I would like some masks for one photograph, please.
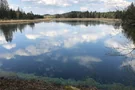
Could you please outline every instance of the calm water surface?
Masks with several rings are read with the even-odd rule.
[[[131,32],[124,31],[120,25],[115,23],[111,24],[91,21],[92,22],[77,22],[46,22],[38,23],[6,25],[0,25],[0,69],[7,71],[19,72],[27,74],[34,74],[38,76],[45,76],[55,78],[74,79],[78,80],[82,80],[88,77],[92,78],[101,83],[121,83],[127,85],[134,84],[135,80],[135,67],[134,52],[133,50],[134,46],[134,42],[131,35],[130,37]]]

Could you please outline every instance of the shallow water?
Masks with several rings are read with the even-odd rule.
[[[0,69],[6,71],[10,71],[18,73],[33,74],[40,76],[56,78],[71,79],[82,80],[86,78],[92,78],[98,82],[105,84],[116,83],[121,83],[127,85],[134,85],[135,79],[135,72],[134,47],[134,42],[132,36],[128,32],[123,30],[121,26],[117,23],[104,23],[95,21],[85,22],[69,21],[71,22],[44,22],[38,23],[22,24],[4,25],[0,25]]]

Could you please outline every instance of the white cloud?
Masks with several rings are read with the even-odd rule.
[[[3,46],[4,48],[9,50],[16,47],[16,44],[4,44]]]
[[[61,44],[58,40],[58,42],[54,40],[45,40],[41,41],[38,45],[33,45],[27,46],[27,47],[23,49],[19,49],[15,51],[14,51],[11,53],[4,53],[0,54],[0,58],[3,58],[8,60],[13,58],[17,55],[22,56],[36,56],[47,53],[53,51],[57,50],[57,46],[58,48]]]
[[[4,36],[0,36],[0,45],[8,43],[5,41],[5,40]]]
[[[53,37],[58,35],[57,31],[50,31],[46,32],[40,32],[41,35],[44,35],[49,37]]]
[[[0,36],[0,45],[6,49],[10,50],[11,49],[16,47],[16,44],[7,43],[4,36]]]
[[[10,53],[6,53],[2,54],[0,52],[0,58],[3,58],[9,60],[13,58],[14,58],[14,54]]]
[[[97,58],[90,56],[77,56],[73,58],[75,59],[74,60],[80,61],[79,62],[79,64],[87,67],[90,67],[92,63],[97,63],[103,61],[101,60],[98,58]]]
[[[11,4],[8,6],[14,10],[17,10],[19,6],[20,5],[13,4]]]
[[[105,6],[105,8],[112,9],[123,9],[129,5],[131,3],[129,1],[123,0],[100,0],[104,2]]]
[[[58,6],[64,6],[62,7],[70,6],[70,2],[69,4],[68,0],[21,0],[23,1],[27,2],[26,1],[30,2],[34,2],[40,4],[48,5],[52,5],[53,7],[53,5]]]
[[[89,32],[82,33],[84,32],[80,33],[82,34],[75,34],[77,35],[71,34],[71,36],[70,36],[66,39],[64,41],[64,47],[67,48],[71,48],[76,45],[80,43],[87,42],[95,42],[99,39],[100,39],[105,35],[101,33],[98,33],[94,32],[96,33],[91,33],[87,34],[85,34]]]
[[[4,48],[8,50],[9,50],[16,47],[16,44],[13,44],[9,43],[6,41],[4,36],[0,36],[0,45]]]
[[[105,41],[105,44],[107,47],[112,48],[121,54],[120,55],[124,55],[129,57],[132,57],[130,56],[130,52],[132,52],[133,48],[135,48],[135,46],[134,45],[133,42],[129,42],[128,40],[123,38],[123,40],[118,40],[118,39],[109,39],[107,41]],[[119,54],[116,54],[116,55],[119,55]],[[128,43],[127,42],[128,42]],[[113,54],[113,53],[112,54]],[[114,53],[115,54],[115,53]]]
[[[16,55],[23,56],[29,56],[29,53],[25,51],[27,50],[22,49],[17,50],[14,54]]]
[[[66,12],[73,11],[80,11],[78,10],[85,11],[107,11],[119,9],[122,9],[128,6],[131,2],[127,0],[97,0],[99,1],[95,0],[22,0],[20,1],[27,2],[29,3],[26,6],[24,3],[23,7],[25,7],[25,10],[28,11],[28,10],[30,11],[34,11],[34,13],[37,13],[48,14],[46,13],[53,14]],[[36,8],[34,7],[38,7],[38,9]],[[33,8],[28,8],[31,7]]]
[[[120,65],[121,68],[125,67],[129,67],[130,65],[130,67],[134,72],[135,70],[135,60],[131,60],[133,61],[127,61],[123,62],[121,66]]]
[[[36,44],[31,45],[26,47],[21,48],[13,52],[11,56],[15,57],[16,55],[23,56],[35,56],[43,54],[57,50],[61,48],[72,48],[77,47],[78,44],[85,43],[85,42],[90,43],[96,43],[98,39],[99,40],[104,38],[108,35],[114,35],[114,36],[118,34],[121,30],[115,30],[112,25],[112,27],[107,25],[103,26],[105,25],[91,26],[86,28],[80,29],[80,26],[75,27],[77,28],[72,27],[72,28],[67,27],[60,23],[59,24],[51,23],[47,23],[43,25],[46,25],[46,30],[44,27],[40,27],[40,29],[32,31],[32,35],[30,32],[25,32],[25,34],[26,38],[31,40],[40,39],[40,41]],[[5,40],[2,36],[0,39],[1,40]],[[9,55],[5,53],[4,57],[2,58],[6,58],[5,55]],[[16,45],[12,45],[12,49],[14,46]],[[8,48],[10,49],[9,45]],[[55,26],[56,24],[57,26],[57,27]],[[2,45],[4,45],[3,43]],[[38,25],[37,26],[38,28]]]
[[[91,29],[85,28],[82,30],[77,30],[79,29],[73,30],[64,29],[56,30],[51,29],[45,30],[44,29],[42,30],[37,32],[33,32],[33,34],[29,34],[29,33],[25,35],[28,39],[30,39],[34,40],[39,38],[41,39],[40,43],[39,43],[35,45],[31,45],[27,47],[26,47],[23,49],[19,49],[15,51],[11,54],[10,55],[5,53],[6,54],[4,54],[0,57],[2,58],[3,55],[3,59],[4,58],[8,58],[7,59],[13,58],[17,55],[22,56],[35,56],[50,52],[54,51],[60,48],[71,48],[77,45],[77,44],[86,42],[93,43],[100,39],[104,38],[105,36],[109,34],[113,35],[117,35],[118,33],[114,32],[113,26],[112,28],[109,27],[111,26],[109,26],[105,28],[104,29],[104,25],[99,25],[96,32],[94,29],[93,31],[91,26]],[[7,48],[10,49],[15,47],[17,45],[13,44],[11,45],[4,46]],[[46,36],[50,38],[46,39],[42,38],[42,37],[46,37]],[[61,37],[61,40],[57,40],[58,37]],[[0,40],[4,40],[3,36],[2,38],[1,36]],[[98,28],[101,28],[99,32],[98,29]],[[57,29],[59,27],[58,25]],[[60,25],[61,27],[61,24]],[[7,54],[7,57],[6,56]]]
[[[26,34],[25,36],[29,39],[35,40],[36,39],[40,37],[40,35],[30,34]]]
[[[88,9],[88,7],[80,7],[80,10],[83,11],[87,11]]]

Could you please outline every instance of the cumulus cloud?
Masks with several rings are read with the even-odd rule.
[[[17,50],[14,54],[14,55],[25,56],[29,56],[29,55],[28,51],[27,53],[25,49],[21,49]]]
[[[127,61],[123,62],[121,66],[120,65],[121,68],[125,67],[129,67],[130,65],[130,67],[134,72],[135,70],[135,60],[131,60],[133,61]]]
[[[4,36],[0,36],[0,45],[7,43],[5,40]]]
[[[58,23],[47,23],[45,24],[44,24],[46,28],[42,27],[39,27],[41,28],[37,30],[33,30],[31,34],[31,32],[25,32],[25,37],[30,40],[35,40],[33,41],[34,43],[36,39],[40,39],[40,41],[35,44],[24,47],[14,51],[13,50],[11,54],[7,53],[3,53],[0,58],[4,58],[9,59],[13,58],[18,55],[21,56],[35,56],[47,53],[52,52],[59,49],[64,48],[76,48],[78,44],[81,44],[86,42],[89,43],[95,43],[99,40],[104,38],[109,35],[115,36],[116,35],[121,31],[121,29],[117,30],[114,29],[113,26],[103,25],[94,26],[94,29],[93,26],[83,27],[80,29],[80,26],[76,26],[76,28],[72,27],[67,27],[67,25],[66,24]],[[2,46],[7,49],[11,49],[16,47],[16,44],[11,44],[5,43],[5,39],[3,36],[0,36],[0,41],[4,41],[3,42],[1,46]],[[109,40],[107,42],[106,40],[106,45],[112,47],[113,45],[109,43],[114,42]],[[66,62],[66,58],[65,61],[63,62]],[[117,44],[118,43],[114,44],[117,45]],[[118,40],[113,40],[116,41]],[[56,26],[57,24],[57,28]],[[38,28],[38,25],[37,26]]]
[[[67,48],[71,48],[76,45],[80,43],[87,42],[93,42],[97,41],[97,40],[102,38],[104,35],[105,34],[99,33],[94,32],[96,33],[92,33],[86,34],[86,31],[85,33],[73,35],[72,36],[68,36],[70,37],[64,40],[64,47]]]
[[[80,7],[80,10],[83,11],[87,11],[88,9],[88,7]]]
[[[50,14],[62,13],[72,11],[80,11],[78,10],[84,11],[88,10],[89,11],[108,11],[113,10],[122,9],[128,6],[131,2],[127,0],[97,0],[99,1],[95,0],[20,0],[23,2],[21,3],[20,3],[22,7],[25,11],[33,11],[34,13],[47,14],[49,13]],[[12,2],[10,7],[14,7],[13,8],[17,7],[18,4],[14,5],[13,4]],[[28,8],[31,7],[33,8]],[[26,3],[23,3],[24,2]]]
[[[96,43],[96,41],[101,39],[107,36],[108,35],[114,35],[114,36],[118,34],[121,30],[116,30],[112,27],[108,26],[100,25],[97,27],[95,25],[95,28],[91,27],[86,27],[80,30],[80,26],[78,27],[74,30],[70,30],[71,28],[70,29],[63,27],[63,24],[56,25],[58,29],[53,29],[53,27],[47,27],[49,28],[45,30],[43,29],[36,31],[36,30],[32,33],[34,34],[29,33],[29,32],[25,34],[26,38],[31,40],[40,39],[42,40],[38,42],[38,44],[28,46],[23,48],[24,49],[19,49],[11,53],[10,55],[6,53],[1,56],[0,58],[6,58],[8,57],[8,59],[13,58],[17,55],[22,56],[35,56],[50,52],[54,51],[61,48],[72,48],[76,47],[76,45],[86,42],[89,43]],[[4,48],[11,49],[16,47],[16,44],[9,44],[3,43],[5,44],[2,44]],[[109,44],[112,42],[115,43],[112,41],[108,40],[107,42],[106,40],[106,45],[110,46],[111,47],[115,45]],[[1,42],[6,40],[2,37],[0,37]],[[117,44],[117,43],[115,44],[116,46]],[[57,39],[60,38],[62,39]],[[97,30],[93,30],[95,29]],[[6,56],[7,54],[7,57]]]
[[[0,45],[6,49],[9,50],[16,47],[16,44],[7,43],[4,36],[0,36]]]
[[[0,58],[3,58],[9,60],[13,58],[14,58],[14,54],[10,53],[3,53],[5,54],[0,53]]]
[[[79,62],[79,64],[87,67],[91,66],[92,63],[97,63],[103,61],[101,59],[90,56],[76,56],[75,58],[74,56],[74,60],[80,61]]]
[[[57,6],[61,6],[65,7],[70,5],[71,4],[67,1],[69,0],[21,0],[23,1],[27,2],[25,1],[29,2],[33,2],[39,4],[50,5],[54,6],[53,5]]]
[[[105,41],[105,46],[109,47],[109,48],[111,48],[117,51],[117,52],[119,52],[120,54],[116,54],[116,55],[125,55],[125,56],[131,57],[131,55],[130,54],[132,53],[134,47],[135,48],[134,44],[133,44],[133,42],[129,42],[128,40],[123,38],[123,40],[119,40],[119,39],[109,39]],[[113,54],[113,53],[112,54]],[[114,53],[115,54],[115,53]]]
[[[16,47],[16,44],[4,44],[3,46],[4,48],[9,50]]]
[[[35,40],[36,39],[40,37],[40,35],[32,34],[26,34],[25,36],[29,39]]]
[[[33,45],[27,46],[27,47],[23,49],[19,49],[15,51],[14,51],[11,53],[0,53],[0,58],[7,59],[8,60],[13,58],[18,55],[21,56],[36,56],[50,52],[57,50],[57,48],[62,44],[58,41],[52,40],[44,40],[42,41],[38,44],[37,45]]]
[[[17,10],[19,6],[20,5],[13,4],[11,4],[8,6],[14,10]]]
[[[104,2],[106,8],[113,9],[123,9],[129,5],[131,3],[129,1],[125,0],[100,0]]]

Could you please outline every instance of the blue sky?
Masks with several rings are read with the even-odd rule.
[[[135,0],[8,0],[9,4],[10,7],[14,9],[17,9],[19,7],[23,9],[24,11],[29,12],[31,11],[36,14],[51,14],[62,13],[72,11],[100,11],[102,12],[107,11],[117,10],[118,9],[122,9],[126,7],[132,2]]]

